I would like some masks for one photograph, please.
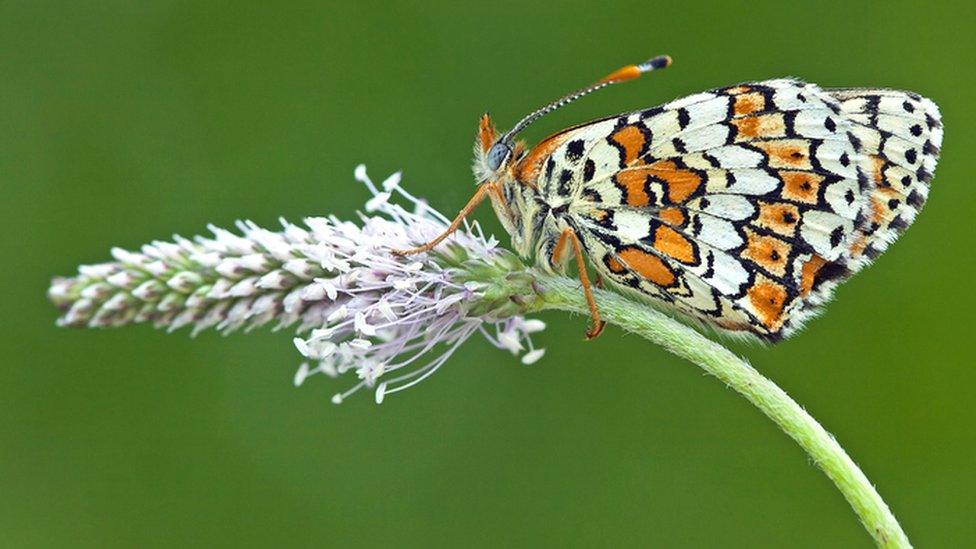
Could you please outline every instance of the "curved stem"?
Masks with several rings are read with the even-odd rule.
[[[779,387],[725,347],[705,337],[693,329],[646,305],[610,291],[599,291],[596,297],[605,320],[660,345],[670,352],[692,362],[737,391],[770,418],[788,435],[798,443],[833,482],[844,496],[879,547],[911,547],[909,540],[886,504],[860,469],[831,435],[812,417]],[[587,305],[577,282],[564,277],[539,275],[537,281],[541,287],[542,309],[554,309],[587,314]]]

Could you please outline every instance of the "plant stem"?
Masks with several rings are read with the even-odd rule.
[[[725,347],[705,337],[696,331],[647,305],[610,291],[598,290],[596,297],[605,320],[662,346],[670,352],[692,362],[734,389],[758,408],[800,445],[833,482],[844,496],[879,547],[905,548],[912,546],[900,525],[865,475],[832,436],[812,417],[779,387]],[[553,309],[588,314],[588,309],[577,281],[558,276],[538,275],[537,281],[542,290],[540,309]]]

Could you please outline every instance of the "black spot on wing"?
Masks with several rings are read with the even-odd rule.
[[[878,126],[878,116],[880,104],[880,97],[877,95],[866,97],[865,106],[865,111],[869,114],[870,126],[877,128]]]
[[[584,165],[583,176],[583,181],[588,182],[592,180],[594,176],[595,172],[595,162],[591,159],[587,159]]]
[[[566,148],[565,157],[571,162],[577,162],[582,156],[584,148],[584,141],[579,139],[568,142]]]
[[[640,119],[643,120],[653,117],[663,112],[663,108],[659,106],[659,107],[650,108],[645,110],[640,113]]]
[[[823,266],[817,273],[814,280],[813,289],[816,289],[825,282],[845,278],[851,275],[850,271],[845,264],[838,262],[831,262]]]
[[[844,234],[843,227],[837,227],[830,233],[830,243],[832,247],[837,247],[842,241]]]
[[[871,181],[865,172],[858,166],[857,169],[857,178],[859,190],[863,193],[869,191],[872,187]]]
[[[925,202],[925,198],[917,190],[913,189],[909,194],[906,200],[908,204],[917,209],[921,209]]]
[[[586,198],[595,203],[602,203],[603,201],[602,197],[599,192],[592,188],[588,187],[583,189],[582,196]]]
[[[924,183],[928,183],[932,180],[933,176],[932,172],[931,172],[923,167],[919,167],[916,173],[916,178],[920,181]]]
[[[560,196],[568,196],[571,191],[569,183],[572,179],[572,171],[565,169],[560,172],[560,174],[558,183],[557,192]]]
[[[845,201],[846,201],[848,205],[852,205],[854,202],[856,197],[853,191],[854,190],[848,189],[846,193],[845,194]]]
[[[902,216],[898,215],[892,219],[889,224],[889,228],[890,228],[897,232],[902,232],[910,225]]]
[[[550,156],[546,162],[544,176],[547,181],[551,181],[552,179],[553,172],[555,165],[554,159]]]

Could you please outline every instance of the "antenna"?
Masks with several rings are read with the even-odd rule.
[[[634,79],[645,73],[660,69],[666,68],[671,65],[672,61],[668,55],[660,55],[640,64],[623,66],[595,83],[566,95],[527,115],[502,137],[498,142],[503,143],[509,143],[512,138],[526,127],[543,116],[559,108],[591,93],[613,84]]]

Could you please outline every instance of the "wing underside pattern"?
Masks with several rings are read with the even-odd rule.
[[[556,135],[538,169],[537,184],[546,201],[567,204],[567,220],[577,231],[597,270],[612,281],[713,326],[774,341],[790,335],[829,298],[834,286],[873,260],[912,223],[926,198],[942,140],[940,114],[934,103],[913,93],[888,90],[827,90],[795,80],[776,80],[735,86],[691,96],[654,108],[599,121]]]

